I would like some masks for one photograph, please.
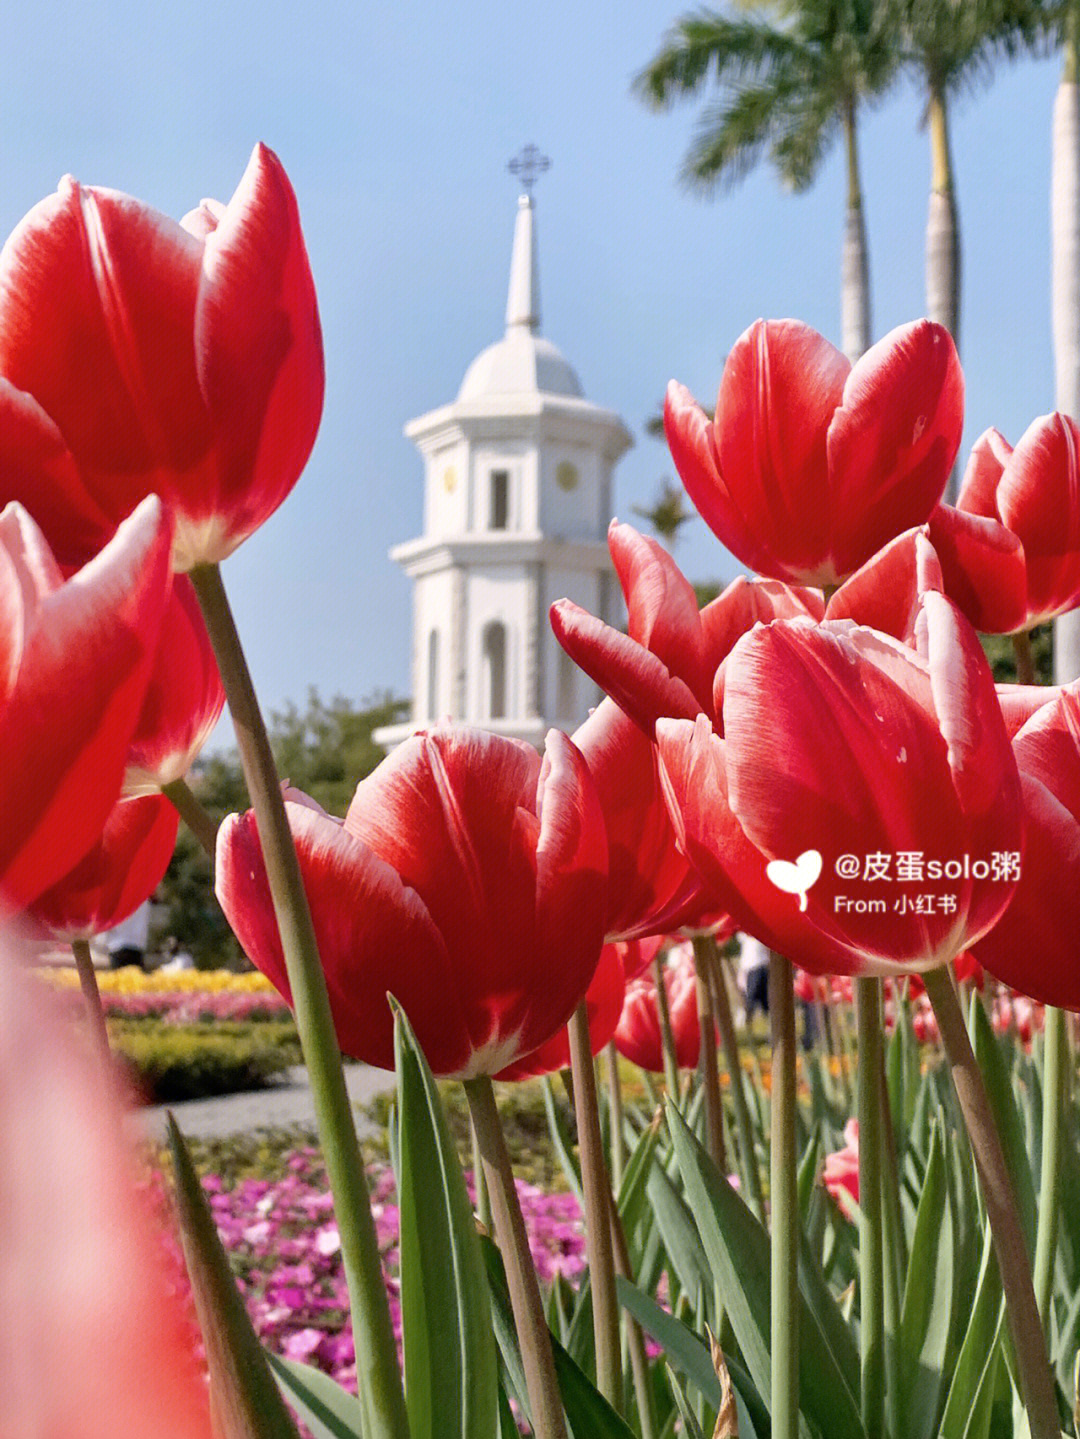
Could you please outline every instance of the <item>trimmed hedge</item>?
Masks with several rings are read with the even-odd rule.
[[[138,1094],[148,1103],[166,1103],[262,1088],[280,1079],[288,1068],[301,1062],[299,1043],[292,1020],[262,1020],[252,1024],[213,1022],[179,1025],[146,1020],[110,1020],[108,1026],[112,1049],[127,1069]]]

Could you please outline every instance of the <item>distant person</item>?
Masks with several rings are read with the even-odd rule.
[[[181,949],[178,941],[174,936],[170,936],[165,943],[166,960],[160,967],[160,972],[172,974],[193,970],[195,966],[193,956],[187,950]]]
[[[768,988],[769,949],[759,941],[744,933],[741,939],[738,975],[739,985],[743,992],[744,1004],[744,1023],[749,1025],[758,1009],[766,1018],[769,1013]]]
[[[141,969],[145,968],[145,960],[149,934],[151,902],[148,898],[129,917],[106,933],[105,944],[109,957],[110,969],[116,969],[133,965]]]

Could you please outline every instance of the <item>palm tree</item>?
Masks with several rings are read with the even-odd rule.
[[[916,72],[925,96],[924,120],[930,137],[931,163],[931,189],[926,244],[926,291],[928,316],[949,329],[955,341],[959,340],[960,302],[960,234],[949,129],[950,110],[957,96],[990,80],[995,61],[1034,48],[1040,35],[1039,6],[1027,0],[899,0],[895,7],[905,65]]]
[[[1066,0],[1052,9],[1048,28],[1063,50],[1062,74],[1055,100],[1052,134],[1051,205],[1052,253],[1051,257],[1052,311],[1056,409],[1080,418],[1080,3],[1076,0]],[[1080,677],[1080,609],[1059,617],[1054,624],[1054,678],[1064,684]]]
[[[729,16],[718,12],[703,12],[680,19],[668,34],[660,51],[635,80],[636,91],[656,109],[713,85],[719,98],[704,109],[695,141],[684,162],[683,177],[691,187],[706,190],[741,179],[767,150],[782,179],[798,192],[811,185],[824,154],[841,133],[844,137],[847,163],[846,216],[841,265],[842,347],[853,363],[871,344],[868,260],[857,144],[859,109],[885,92],[896,74],[899,61],[887,5],[870,0],[777,0],[772,15]]]
[[[669,549],[673,549],[682,526],[697,517],[695,511],[687,505],[686,493],[682,486],[675,483],[669,476],[661,480],[658,494],[651,506],[631,505],[632,512],[646,520],[655,534],[661,538]]]

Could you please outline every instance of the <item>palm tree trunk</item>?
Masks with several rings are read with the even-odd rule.
[[[847,203],[841,269],[842,349],[853,365],[871,345],[871,327],[868,255],[858,161],[855,102],[852,97],[844,106],[843,119],[847,156]]]
[[[1052,315],[1057,409],[1080,418],[1080,98],[1078,36],[1079,23],[1075,5],[1067,23],[1063,72],[1056,98],[1053,117],[1051,203],[1052,241]],[[1054,677],[1059,684],[1080,677],[1080,610],[1059,617],[1054,626]]]
[[[928,316],[949,330],[958,346],[960,309],[960,237],[949,141],[947,103],[943,87],[931,80],[929,87],[928,118],[931,146],[932,180],[926,240],[926,295]],[[955,501],[959,484],[958,470],[955,466],[944,497],[951,503]]]

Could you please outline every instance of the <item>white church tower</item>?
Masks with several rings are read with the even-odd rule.
[[[477,356],[466,372],[456,400],[407,423],[404,430],[425,459],[424,534],[390,551],[413,582],[412,721],[379,730],[375,738],[388,748],[418,728],[447,717],[541,745],[548,727],[572,731],[598,700],[598,690],[562,651],[550,630],[548,609],[565,595],[593,613],[616,623],[622,604],[605,539],[612,508],[612,471],[633,440],[618,415],[586,400],[576,373],[557,348],[541,335],[533,183],[550,162],[531,144],[509,166],[523,183],[516,216],[504,337]]]

